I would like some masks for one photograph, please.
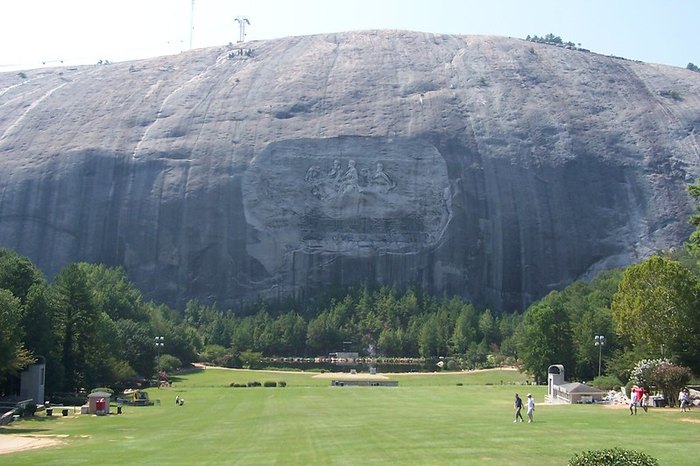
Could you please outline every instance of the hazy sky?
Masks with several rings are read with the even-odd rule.
[[[548,0],[201,0],[195,0],[193,16],[192,0],[0,0],[0,71],[60,64],[94,63],[100,59],[119,61],[176,53],[189,48],[191,19],[194,25],[191,36],[193,48],[222,45],[238,41],[239,31],[235,17],[247,17],[252,25],[246,27],[247,40],[273,39],[286,36],[370,29],[398,29],[466,35],[483,34],[524,38],[529,34],[542,36],[551,32],[595,52],[651,62],[685,67],[690,61],[700,66],[700,0],[582,0],[578,1]]]

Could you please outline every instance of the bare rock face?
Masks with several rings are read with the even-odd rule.
[[[373,31],[300,37],[188,52],[181,55],[129,63],[0,74],[0,245],[30,257],[50,276],[70,261],[88,261],[122,266],[148,297],[178,306],[191,297],[225,306],[292,295],[302,300],[325,288],[377,283],[400,287],[414,286],[438,294],[455,294],[496,310],[521,309],[547,292],[608,267],[628,264],[662,248],[679,245],[689,234],[687,219],[693,205],[684,188],[698,176],[698,128],[700,124],[700,73],[506,38],[438,35],[396,31]]]

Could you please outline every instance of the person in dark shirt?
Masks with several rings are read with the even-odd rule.
[[[519,418],[520,422],[524,422],[521,412],[522,406],[523,406],[522,399],[520,398],[518,393],[516,393],[515,396],[515,400],[514,404],[515,408],[515,416],[514,423],[518,422]]]

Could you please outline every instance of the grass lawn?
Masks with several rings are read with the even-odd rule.
[[[496,371],[468,374],[391,375],[390,379],[399,381],[399,387],[330,387],[330,380],[299,372],[281,373],[208,369],[204,372],[183,376],[169,389],[149,389],[151,397],[163,400],[159,407],[124,407],[123,415],[35,418],[0,429],[0,434],[67,435],[62,446],[2,455],[0,461],[3,465],[26,464],[241,464],[312,464],[335,465],[375,464],[514,464],[564,465],[573,454],[586,450],[618,446],[643,451],[667,465],[697,464],[697,446],[700,439],[700,412],[681,413],[674,409],[654,409],[631,417],[626,410],[592,405],[548,406],[541,403],[547,388],[512,385],[525,379],[514,371]],[[530,390],[538,402],[534,424],[512,424],[512,400],[515,390],[524,395]],[[267,381],[287,381],[287,388],[229,388],[230,382]],[[185,399],[184,407],[174,405],[177,394]]]

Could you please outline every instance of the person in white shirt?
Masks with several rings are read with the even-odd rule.
[[[630,402],[629,407],[630,411],[630,415],[636,415],[637,411],[637,407],[639,400],[638,387],[639,386],[635,385],[631,388],[630,397]]]
[[[680,408],[681,412],[683,412],[690,411],[689,392],[684,387],[679,394]]]
[[[531,394],[527,394],[527,409],[528,423],[530,423],[534,422],[534,421],[533,417],[535,408],[535,403],[534,399]]]

